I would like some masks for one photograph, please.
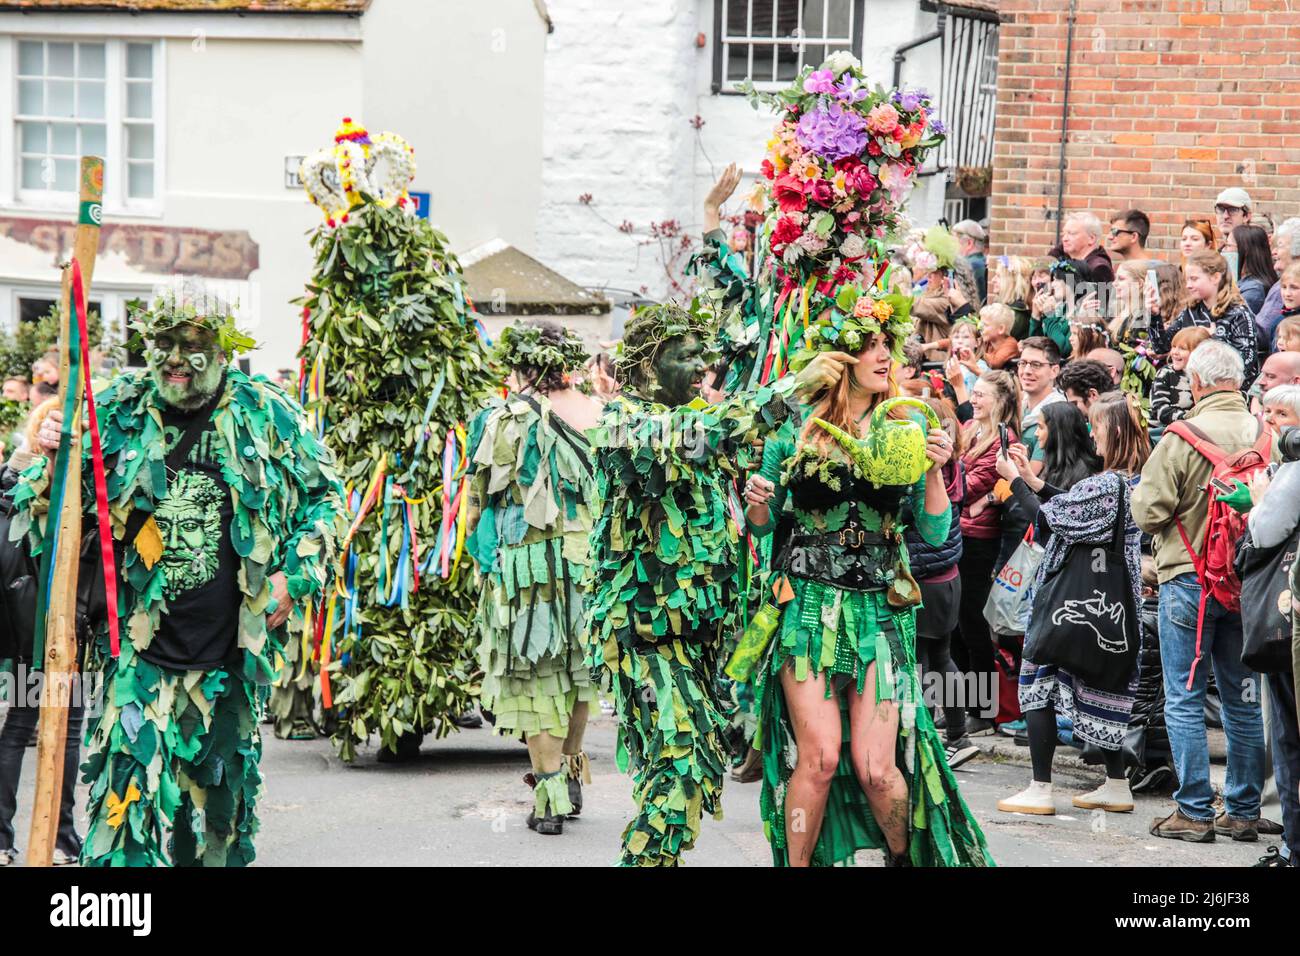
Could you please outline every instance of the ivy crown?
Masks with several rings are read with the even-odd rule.
[[[229,357],[254,349],[258,345],[253,338],[237,328],[231,305],[200,283],[190,279],[181,279],[159,293],[148,306],[143,300],[132,300],[126,304],[130,318],[129,327],[135,334],[131,345],[137,349],[163,332],[185,325],[190,325],[215,332],[220,349]]]
[[[514,325],[506,327],[497,340],[494,359],[513,371],[527,370],[541,377],[552,371],[567,373],[584,366],[590,356],[581,339],[573,330],[547,322],[547,325]]]
[[[710,340],[714,331],[712,321],[706,316],[669,303],[641,307],[636,310],[625,329],[615,362],[616,379],[621,384],[634,387],[642,386],[653,379],[655,365],[662,348],[668,341],[693,335],[706,342]],[[710,365],[715,359],[711,354],[705,357]]]

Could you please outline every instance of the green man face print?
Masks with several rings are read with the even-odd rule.
[[[158,506],[155,516],[164,545],[161,561],[166,582],[165,596],[170,599],[207,583],[214,578],[218,565],[221,536],[224,532],[221,522],[221,509],[223,490],[213,478],[201,472],[182,471],[169,484],[167,496]]]

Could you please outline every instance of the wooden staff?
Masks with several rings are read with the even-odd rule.
[[[40,708],[36,786],[27,859],[28,866],[51,866],[57,838],[72,683],[77,671],[76,603],[78,566],[81,547],[82,498],[81,493],[81,408],[86,384],[78,375],[74,417],[63,422],[64,434],[70,436],[72,454],[69,459],[50,594],[44,658],[44,680]],[[87,156],[81,158],[78,220],[74,238],[73,259],[79,263],[87,301],[98,247],[102,212],[103,158]],[[59,408],[65,407],[71,375],[69,336],[78,334],[72,311],[72,262],[63,267],[61,300]]]

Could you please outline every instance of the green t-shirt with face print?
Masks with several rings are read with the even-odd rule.
[[[156,664],[182,670],[209,670],[230,664],[234,657],[241,595],[237,579],[239,563],[230,535],[234,514],[230,489],[222,477],[215,450],[218,436],[211,418],[216,413],[208,408],[192,414],[168,408],[163,415],[168,449],[173,448],[189,424],[191,414],[207,415],[209,420],[181,468],[168,474],[167,492],[153,513],[163,541],[162,564],[164,573],[166,610],[161,616],[159,630],[142,657]]]

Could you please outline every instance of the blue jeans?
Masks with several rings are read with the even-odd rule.
[[[1197,664],[1191,690],[1186,687],[1196,653],[1197,620],[1201,589],[1194,574],[1189,572],[1159,586],[1159,635],[1166,698],[1165,713],[1168,736],[1179,784],[1173,798],[1186,816],[1199,820],[1211,820],[1214,815],[1204,708],[1209,667],[1212,663],[1222,702],[1222,721],[1227,740],[1227,773],[1224,796],[1226,810],[1231,817],[1252,820],[1259,817],[1265,754],[1260,699],[1264,686],[1259,676],[1241,664],[1243,638],[1240,614],[1227,611],[1214,597],[1207,599],[1202,636],[1202,660]]]

